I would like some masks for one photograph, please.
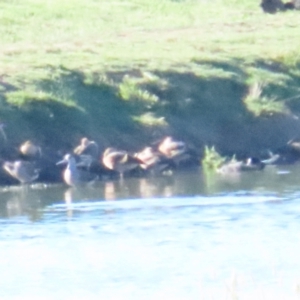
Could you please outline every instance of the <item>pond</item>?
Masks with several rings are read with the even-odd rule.
[[[90,185],[69,188],[64,185],[52,185],[34,184],[30,186],[19,186],[3,187],[0,192],[0,299],[36,298],[41,299],[240,299],[300,299],[300,192],[300,165],[284,167],[269,166],[262,171],[244,173],[238,176],[203,175],[201,169],[177,173],[173,175],[100,182]]]

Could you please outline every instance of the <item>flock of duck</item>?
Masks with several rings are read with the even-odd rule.
[[[29,140],[21,144],[18,149],[19,155],[18,159],[13,161],[4,160],[2,164],[2,168],[6,176],[13,178],[23,184],[41,180],[56,181],[56,173],[68,186],[73,186],[83,182],[92,182],[99,179],[108,178],[123,178],[125,174],[154,174],[161,173],[187,166],[199,165],[200,161],[195,153],[189,149],[184,142],[176,140],[170,136],[167,136],[153,146],[149,146],[136,153],[131,153],[127,151],[109,147],[101,154],[97,143],[85,137],[81,139],[80,144],[66,154],[59,161],[54,161],[53,156],[49,157],[41,147]]]
[[[18,151],[20,155],[17,160],[10,161],[5,159],[2,163],[2,171],[4,171],[4,179],[13,178],[12,184],[18,181],[22,184],[31,183],[38,180],[42,182],[49,181],[47,182],[63,181],[69,186],[73,186],[83,182],[93,182],[100,179],[113,178],[123,178],[124,174],[139,175],[169,173],[174,170],[189,167],[199,167],[201,160],[200,155],[190,149],[185,142],[177,140],[170,136],[166,137],[134,154],[127,151],[109,147],[102,153],[100,153],[98,144],[86,137],[81,138],[80,144],[59,159],[55,156],[50,158],[41,147],[28,140],[20,145]],[[222,166],[217,169],[217,173],[225,174],[246,171],[263,170],[266,164],[286,164],[294,162],[300,159],[300,142],[294,141],[290,141],[286,146],[284,151],[280,153],[272,154],[266,159],[262,160],[255,157],[251,157],[245,160],[232,160],[225,162]],[[0,123],[0,130],[4,138],[7,139],[3,130]],[[3,175],[1,179],[3,182]]]

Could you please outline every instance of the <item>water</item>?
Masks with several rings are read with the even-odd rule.
[[[93,186],[70,188],[60,185],[45,186],[39,184],[28,187],[4,187],[0,193],[0,299],[22,299],[26,298],[43,299],[300,299],[300,195],[299,190],[300,166],[286,167],[269,167],[262,172],[246,173],[235,177],[205,176],[199,170],[152,178],[135,178],[112,182],[99,182]]]

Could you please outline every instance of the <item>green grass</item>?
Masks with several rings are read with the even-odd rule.
[[[6,102],[11,105],[14,106],[21,108],[24,107],[31,105],[38,105],[41,103],[57,102],[68,107],[76,107],[80,109],[72,100],[64,99],[60,99],[56,97],[54,96],[56,95],[46,93],[42,91],[38,91],[18,90],[20,91],[15,91],[6,93]]]
[[[53,135],[60,142],[72,144],[82,135],[88,135],[106,144],[114,143],[130,146],[134,144],[141,145],[166,133],[171,133],[186,140],[193,140],[196,147],[211,146],[219,143],[224,151],[230,153],[238,148],[237,141],[247,131],[250,135],[249,124],[260,123],[259,119],[276,115],[297,116],[300,112],[300,67],[299,10],[269,15],[262,12],[257,1],[215,0],[211,1],[131,0],[108,1],[84,0],[64,1],[13,0],[0,2],[0,118],[9,122],[8,133],[17,142],[34,136],[40,139],[54,141]],[[293,132],[285,132],[278,138],[267,136],[273,123],[270,119],[270,128],[263,128],[258,148],[285,141]],[[259,131],[255,129],[243,147],[248,147]],[[261,91],[253,94],[253,86],[260,84]],[[15,126],[23,126],[24,130],[20,133]]]
[[[107,67],[135,65],[141,63],[157,68],[169,67],[177,63],[187,63],[194,59],[214,59],[221,60],[233,58],[246,58],[249,62],[261,58],[292,64],[299,62],[298,50],[300,42],[297,38],[300,21],[296,11],[269,16],[262,13],[257,1],[232,1],[228,0],[198,1],[189,0],[185,1],[155,0],[150,2],[145,0],[103,1],[84,0],[64,1],[53,0],[44,2],[31,0],[2,2],[0,6],[1,68],[6,74],[11,73],[26,74],[26,70],[49,65],[56,67],[63,65],[68,68],[107,70]]]
[[[277,100],[273,95],[273,98],[270,98],[263,96],[263,89],[264,85],[257,82],[253,83],[249,88],[248,94],[244,97],[244,102],[249,111],[251,111],[255,116],[268,115],[272,115],[278,113],[283,113],[288,114],[290,113],[286,106],[285,107],[284,102],[277,101]]]
[[[208,170],[215,171],[220,167],[222,166],[222,165],[226,160],[226,158],[221,156],[217,151],[216,151],[214,146],[210,148],[206,146],[205,145],[204,156],[202,160],[202,163],[204,170]]]

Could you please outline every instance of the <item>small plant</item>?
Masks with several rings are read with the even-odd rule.
[[[133,117],[133,120],[145,126],[151,127],[153,126],[164,127],[168,125],[164,117],[158,117],[153,114],[154,113],[148,112],[150,113],[141,114],[143,115]]]
[[[122,99],[126,100],[130,100],[132,97],[137,95],[139,91],[136,83],[133,79],[126,75],[126,77],[125,75],[122,82],[119,86],[119,94]]]
[[[152,104],[158,102],[159,98],[155,95],[145,90],[140,89],[138,85],[138,80],[130,77],[127,75],[125,75],[122,82],[119,86],[119,94],[122,99],[127,100],[137,100],[144,101],[150,104],[151,103]]]
[[[85,85],[90,86],[94,85],[95,86],[102,86],[104,85],[109,86],[113,86],[115,85],[112,79],[110,79],[107,75],[103,73],[91,72],[86,72],[84,75],[84,79],[83,81]]]
[[[243,100],[248,110],[256,116],[256,117],[264,115],[272,115],[275,113],[288,113],[288,109],[286,107],[283,102],[279,102],[275,97],[272,97],[262,96],[263,92],[263,88],[264,86],[262,83],[256,82],[250,86],[248,92],[247,96]]]
[[[152,73],[147,71],[143,71],[142,74],[141,84],[142,83],[149,84],[153,84],[160,88],[160,89],[164,89],[168,87],[169,85],[168,81],[165,79],[163,79],[156,75]]]
[[[226,160],[226,158],[221,156],[215,149],[213,145],[210,149],[208,146],[205,146],[204,154],[204,158],[202,160],[202,166],[208,170],[214,170],[216,171]]]
[[[43,91],[27,90],[21,90],[19,91],[15,91],[6,93],[5,96],[6,102],[11,105],[14,106],[21,108],[34,103],[46,103],[57,102],[68,107],[76,108],[82,110],[74,101],[66,99],[61,99],[50,93],[47,93]]]

